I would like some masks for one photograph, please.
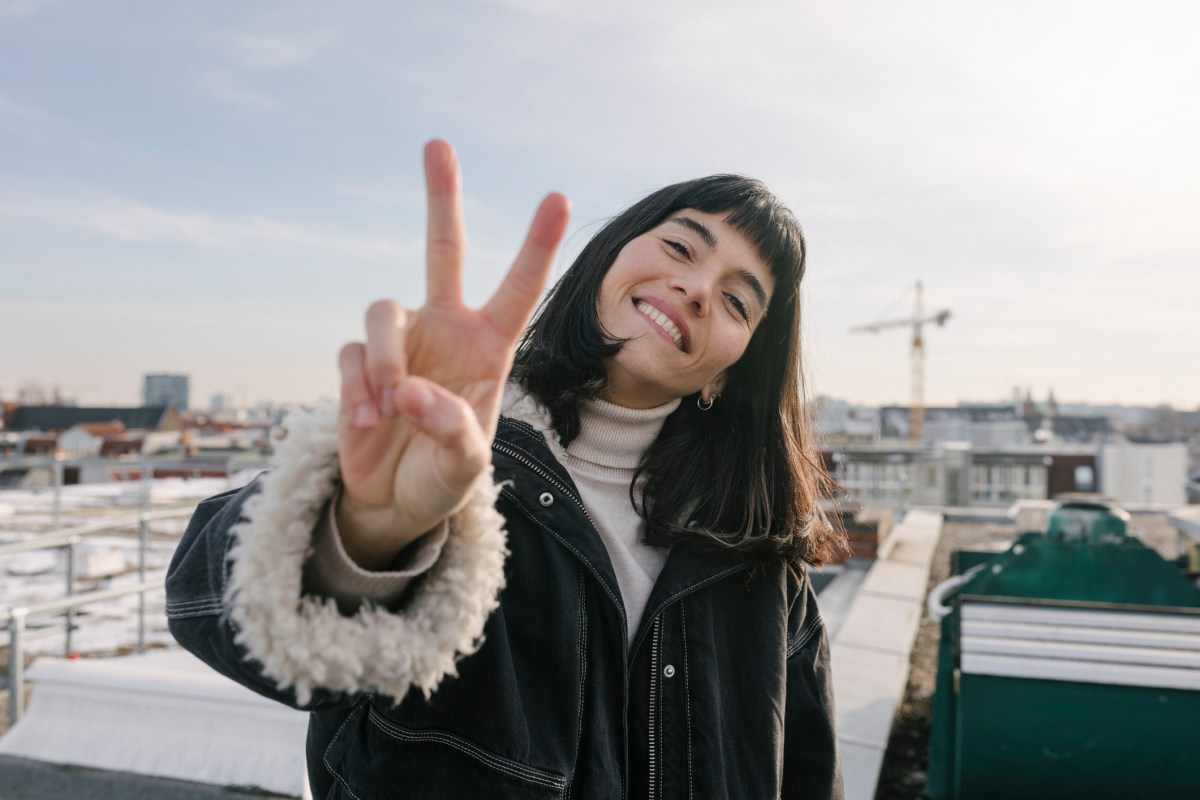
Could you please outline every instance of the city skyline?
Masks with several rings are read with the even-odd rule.
[[[1200,233],[1192,218],[1200,203],[1200,57],[1190,41],[1200,10],[1188,3],[1024,2],[989,9],[944,2],[820,6],[699,2],[686,7],[509,0],[492,3],[364,3],[351,15],[321,4],[268,2],[222,11],[189,5],[101,6],[68,0],[0,0],[0,336],[6,343],[0,382],[6,401],[25,383],[39,383],[90,404],[136,404],[143,372],[189,373],[194,397],[305,402],[337,395],[336,351],[361,333],[361,314],[372,300],[389,295],[410,308],[421,304],[424,208],[419,167],[421,142],[439,135],[457,144],[464,168],[468,233],[467,297],[477,304],[495,288],[541,195],[555,189],[573,198],[574,214],[556,275],[606,218],[654,187],[698,175],[729,170],[759,176],[796,211],[810,244],[803,305],[809,393],[877,405],[909,402],[908,333],[850,334],[849,327],[908,314],[916,281],[925,283],[925,310],[951,309],[947,325],[925,329],[927,405],[1006,398],[1017,385],[1070,402],[1197,408],[1200,386],[1183,346],[1200,321]]]
[[[47,384],[28,382],[10,387],[0,383],[0,403],[18,403],[23,393],[29,393],[34,399],[31,405],[55,405],[105,407],[119,407],[144,405],[140,397],[144,392],[144,379],[153,373],[142,373],[138,390],[129,394],[129,399],[105,399],[76,396],[63,391],[61,383]],[[218,387],[201,395],[196,395],[200,400],[191,402],[190,410],[200,412],[312,403],[337,399],[332,395],[301,399],[282,398],[270,395],[260,397],[238,396],[244,393]],[[946,403],[926,404],[930,408],[968,408],[974,406],[1021,406],[1031,401],[1035,408],[1043,408],[1054,391],[1050,386],[1044,392],[1032,386],[1013,386],[1008,393],[989,397],[955,398]],[[1188,407],[1159,403],[1123,403],[1082,398],[1066,399],[1054,394],[1054,403],[1061,413],[1073,414],[1081,411],[1100,414],[1117,409],[1151,409],[1168,407],[1175,411],[1187,413],[1200,412],[1200,402]],[[805,399],[814,403],[833,403],[862,408],[908,408],[908,398],[872,403],[849,397],[840,397],[827,394],[813,394]],[[190,375],[181,374],[175,377],[190,379]]]

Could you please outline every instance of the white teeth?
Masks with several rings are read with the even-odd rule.
[[[681,333],[675,324],[671,319],[654,307],[644,302],[640,301],[635,305],[638,310],[658,324],[675,342],[678,348],[682,349],[683,345],[683,338]]]

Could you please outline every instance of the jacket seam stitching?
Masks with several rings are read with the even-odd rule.
[[[788,647],[787,656],[788,660],[792,657],[811,641],[814,636],[820,631],[823,626],[823,620],[818,613],[814,619],[807,624],[802,630],[797,641]]]
[[[540,435],[540,432],[532,425],[526,421],[511,417],[504,417],[505,420],[509,425],[520,428],[531,434],[536,434]]]
[[[177,620],[201,617],[221,616],[222,606],[213,606],[215,607],[182,610],[184,611],[168,611],[166,614],[167,618]]]
[[[685,605],[680,603],[680,612],[682,631],[682,645],[683,665],[685,688],[685,709],[686,715],[688,779],[688,799],[692,800],[694,796],[693,755],[692,740],[692,726],[690,708],[690,686],[688,662],[688,642],[686,628],[686,620]]]
[[[585,687],[587,671],[586,655],[588,630],[585,603],[585,578],[583,566],[577,567],[578,574],[580,642],[579,651],[580,674],[578,699],[579,705],[575,754],[572,769],[572,780],[566,791],[566,796],[570,798],[574,785],[574,777],[578,768],[579,754],[582,741],[582,734],[584,711]]]
[[[429,729],[421,731],[406,728],[386,720],[373,707],[368,710],[368,719],[385,733],[402,740],[434,742],[448,746],[474,759],[482,764],[519,780],[558,790],[561,798],[566,783],[565,779],[552,773],[512,762],[447,731]]]
[[[680,597],[704,587],[731,574],[742,570],[746,568],[747,564],[743,563],[731,567],[719,573],[697,583],[685,587],[666,598],[657,606],[649,617],[651,619],[657,616],[675,600]],[[640,645],[641,640],[640,638],[636,644]]]
[[[192,600],[178,601],[167,601],[164,605],[165,608],[185,609],[196,607],[203,607],[215,604],[220,604],[220,595],[211,595],[206,597]]]
[[[322,755],[322,761],[327,769],[345,788],[347,792],[356,800],[361,800],[350,786],[348,781],[332,766],[329,760],[329,754],[335,744],[340,738],[348,723],[370,699],[369,696],[363,698],[341,724]]]
[[[734,572],[739,571],[745,568],[746,564],[740,564],[731,567],[698,583],[682,588],[667,598],[660,604],[656,610],[656,615],[664,609],[677,598],[685,594],[707,585],[712,582],[720,579]]]
[[[604,588],[606,592],[614,601],[624,618],[623,606],[591,560],[581,551],[555,531],[535,517],[513,492],[506,488],[501,490],[502,494],[506,496],[536,524],[551,534],[562,544],[573,552],[585,563],[590,567],[594,575]]]

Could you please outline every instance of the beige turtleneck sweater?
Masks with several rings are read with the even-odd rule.
[[[637,629],[653,586],[666,561],[669,549],[644,545],[644,523],[631,502],[629,489],[643,453],[655,440],[667,416],[678,407],[678,400],[653,409],[633,410],[596,399],[581,408],[581,433],[565,450],[564,464],[573,480],[605,546],[614,569],[627,615],[628,634],[631,638]]]
[[[654,442],[667,416],[678,407],[679,400],[648,410],[629,409],[597,399],[580,408],[581,433],[565,450],[559,446],[542,413],[520,414],[521,409],[532,409],[531,398],[506,398],[506,413],[521,417],[541,430],[573,480],[605,546],[614,569],[626,611],[629,637],[634,636],[655,582],[667,559],[668,549],[644,544],[644,523],[631,503],[629,489],[643,452]],[[402,555],[403,570],[377,572],[362,569],[348,557],[340,540],[331,502],[330,513],[323,516],[313,541],[314,550],[304,570],[304,591],[335,599],[344,611],[353,612],[364,600],[387,606],[398,600],[411,580],[434,564],[448,535],[445,525],[421,538]]]

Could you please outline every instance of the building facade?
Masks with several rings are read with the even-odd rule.
[[[169,406],[181,411],[189,409],[189,376],[174,374],[148,374],[144,376],[143,397],[143,403],[147,406]]]
[[[845,447],[823,452],[826,467],[847,495],[867,505],[894,508],[913,506],[963,507],[967,506],[1006,507],[1020,500],[1044,500],[1067,492],[1096,492],[1100,487],[1097,448],[1069,447],[1046,448],[1035,446],[996,448],[973,448],[968,442],[946,444],[939,448],[922,449],[904,445],[893,446]]]

